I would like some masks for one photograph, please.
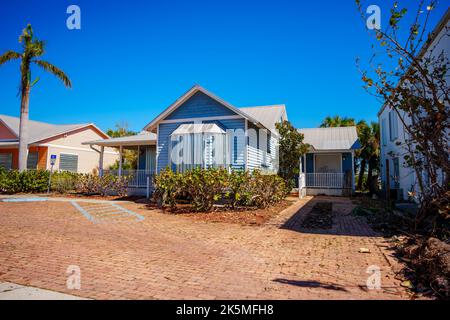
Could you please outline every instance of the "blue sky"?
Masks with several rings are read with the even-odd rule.
[[[104,129],[112,127],[118,122],[127,122],[130,128],[137,131],[193,85],[198,83],[237,107],[286,103],[289,119],[297,127],[317,127],[325,116],[338,114],[358,119],[375,120],[380,103],[364,91],[355,63],[356,56],[366,61],[371,55],[370,41],[353,0],[339,1],[241,1],[234,0],[212,1],[89,1],[77,0],[39,1],[24,0],[19,2],[3,1],[0,5],[0,54],[9,49],[19,50],[18,37],[26,23],[31,23],[38,38],[47,40],[46,59],[66,71],[73,83],[73,89],[68,90],[55,78],[34,68],[33,77],[40,76],[40,81],[32,90],[30,101],[30,119],[53,123],[71,123],[94,122]],[[19,80],[19,62],[13,62],[0,67],[0,113],[19,116],[20,100],[17,96]],[[68,30],[66,26],[66,9],[72,3],[81,7],[81,30]],[[381,7],[383,20],[387,17],[389,7],[386,1],[370,1]],[[430,25],[435,25],[446,9],[444,3],[435,12]]]

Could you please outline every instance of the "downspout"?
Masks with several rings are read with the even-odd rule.
[[[89,147],[93,150],[99,154],[99,175],[100,177],[104,175],[103,174],[102,166],[100,166],[100,161],[103,161],[102,156],[102,152],[95,148],[94,148],[92,144],[90,144]]]

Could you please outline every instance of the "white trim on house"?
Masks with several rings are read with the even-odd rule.
[[[100,132],[107,137],[110,137],[100,129],[94,124],[93,123],[89,123],[89,124],[82,125],[79,127],[74,128],[54,134],[48,136],[40,139],[36,141],[30,142],[30,146],[32,144],[37,144],[41,141],[47,140],[61,135],[65,135],[77,130],[83,129],[91,126],[98,130]]]
[[[60,145],[48,143],[44,143],[46,144],[40,144],[34,145],[33,143],[33,146],[42,147],[50,147],[64,149],[74,150],[91,152],[95,152],[94,150],[86,148],[75,147]],[[118,153],[111,151],[105,151],[104,153],[110,154],[117,155]]]
[[[233,115],[229,116],[218,116],[208,117],[188,118],[176,119],[162,120],[158,123],[165,124],[173,123],[190,122],[201,122],[205,121],[222,120],[242,119],[242,117],[238,115]]]

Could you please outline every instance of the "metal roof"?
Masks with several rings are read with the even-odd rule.
[[[313,149],[318,150],[345,150],[358,149],[360,148],[360,144],[358,140],[357,130],[355,126],[349,127],[341,127],[319,128],[311,128],[297,129],[300,133],[304,134],[304,138],[303,142],[311,145]]]
[[[33,143],[56,136],[62,134],[78,129],[91,125],[95,127],[92,123],[59,125],[29,120],[28,124],[29,140],[29,144]],[[0,115],[0,122],[3,122],[6,126],[9,129],[16,135],[18,140],[19,134],[20,118],[11,116],[4,115]],[[100,129],[96,128],[101,132],[103,133]]]
[[[196,124],[182,124],[174,131],[173,131],[171,135],[179,135],[197,133],[223,134],[227,133],[216,124],[214,123],[199,124],[195,123]]]
[[[261,122],[264,126],[272,131],[276,129],[275,126],[276,123],[280,122],[280,120],[287,120],[287,116],[285,107],[284,103],[280,105],[259,106],[253,107],[248,107],[238,108],[243,112]]]
[[[123,146],[128,146],[147,145],[156,143],[156,134],[145,131],[143,131],[137,135],[131,136],[114,138],[97,140],[85,142],[82,143],[85,145],[90,145],[109,146],[113,147],[122,145]]]

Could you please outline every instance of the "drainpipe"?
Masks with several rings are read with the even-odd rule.
[[[100,151],[97,149],[92,146],[94,145],[89,145],[91,149],[98,153],[99,153],[99,175],[100,177],[103,176],[103,160],[104,150],[104,146],[101,146],[101,150]]]

